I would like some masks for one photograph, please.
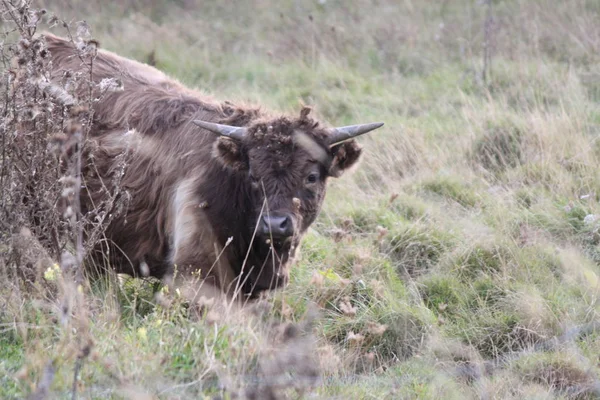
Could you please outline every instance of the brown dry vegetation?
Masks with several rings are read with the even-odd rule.
[[[598,290],[600,283],[600,22],[600,4],[595,0],[449,0],[438,2],[374,0],[296,2],[256,0],[236,3],[192,0],[99,2],[54,0],[31,3],[17,0],[1,0],[2,55],[0,173],[0,271],[4,284],[0,292],[0,398],[165,398],[595,398],[600,396]],[[248,307],[242,315],[207,312],[195,318],[177,293],[169,293],[156,282],[117,276],[87,281],[81,274],[82,258],[114,215],[104,212],[127,195],[116,192],[93,213],[93,234],[85,241],[81,231],[88,217],[77,214],[80,164],[91,161],[82,150],[93,98],[73,96],[81,85],[93,85],[84,76],[66,76],[58,86],[44,84],[49,60],[36,33],[45,29],[79,43],[81,61],[91,66],[97,39],[102,47],[153,65],[185,83],[224,99],[255,103],[296,114],[300,103],[310,104],[331,126],[380,119],[387,125],[369,137],[360,138],[366,152],[359,170],[332,186],[324,210],[303,244],[302,258],[293,270],[290,286]]]

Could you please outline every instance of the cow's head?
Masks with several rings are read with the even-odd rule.
[[[229,168],[244,174],[249,185],[252,208],[248,217],[248,235],[254,236],[253,250],[265,263],[249,273],[254,292],[283,285],[288,279],[288,260],[293,257],[303,235],[316,218],[321,208],[325,195],[328,177],[338,177],[358,162],[362,149],[353,138],[380,127],[383,123],[364,124],[337,128],[324,128],[308,116],[311,109],[304,107],[297,119],[281,118],[269,120],[256,121],[246,127],[236,127],[195,120],[194,124],[221,136],[215,143],[214,156]]]

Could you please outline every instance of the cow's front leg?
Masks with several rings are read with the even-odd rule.
[[[178,184],[173,194],[170,219],[170,236],[171,250],[170,259],[172,267],[165,277],[165,281],[175,289],[179,289],[180,293],[192,304],[209,303],[217,307],[233,307],[235,295],[233,291],[235,276],[227,260],[222,247],[212,229],[209,219],[199,206],[202,202],[196,194],[196,180],[190,178],[182,181]]]

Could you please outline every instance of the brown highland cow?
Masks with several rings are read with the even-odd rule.
[[[106,240],[97,250],[94,264],[109,265],[118,272],[139,276],[154,276],[195,291],[200,287],[237,298],[252,297],[262,291],[286,285],[290,267],[304,234],[317,217],[324,199],[328,178],[340,176],[360,159],[361,148],[353,138],[384,125],[377,123],[329,129],[309,117],[309,108],[303,108],[298,117],[274,115],[258,108],[248,108],[214,100],[201,93],[189,89],[152,67],[100,50],[93,62],[93,81],[98,83],[107,78],[119,78],[125,90],[106,93],[94,106],[94,119],[87,145],[95,162],[82,170],[85,186],[81,196],[82,212],[86,213],[105,195],[117,171],[116,155],[128,153],[128,162],[120,183],[129,200],[125,212],[106,229]],[[65,71],[83,71],[82,62],[71,42],[47,33],[46,40],[53,62],[53,74],[58,77]]]

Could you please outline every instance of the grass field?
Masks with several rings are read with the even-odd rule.
[[[184,83],[224,100],[260,104],[266,108],[297,114],[303,102],[331,126],[384,120],[385,127],[359,140],[364,147],[364,161],[354,173],[331,183],[323,212],[303,242],[301,261],[293,268],[290,285],[247,310],[245,316],[208,314],[200,321],[188,317],[182,301],[172,292],[170,306],[157,300],[155,282],[116,277],[109,282],[95,282],[78,295],[77,323],[60,324],[60,304],[22,294],[10,281],[0,292],[0,398],[71,398],[75,386],[80,398],[100,399],[291,398],[355,399],[438,398],[588,399],[600,397],[600,223],[600,3],[596,0],[464,0],[426,1],[392,0],[249,1],[237,3],[193,0],[100,2],[58,0],[35,4],[70,21],[86,20],[101,47],[152,64]],[[48,378],[47,393],[39,392]],[[63,35],[60,25],[50,31]]]

